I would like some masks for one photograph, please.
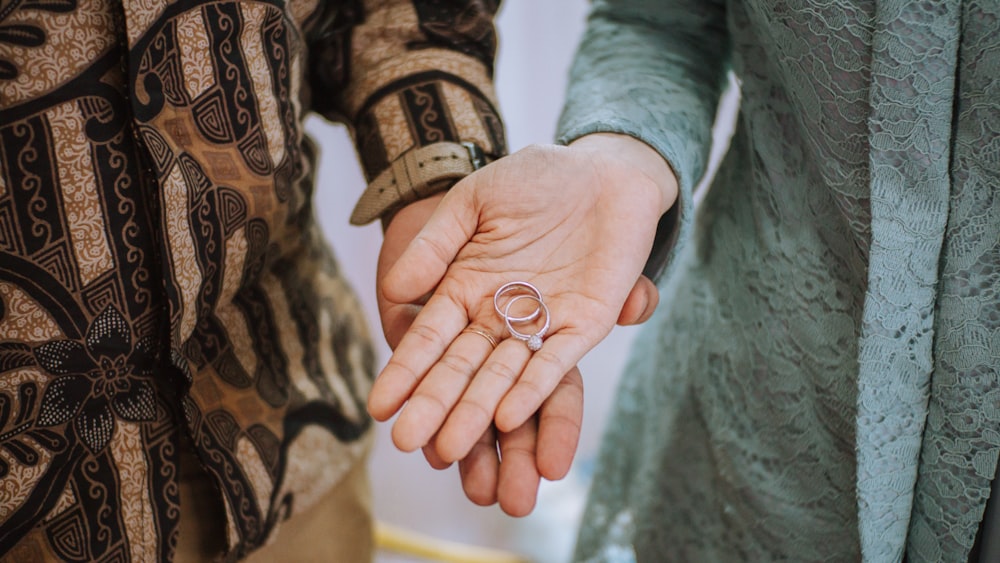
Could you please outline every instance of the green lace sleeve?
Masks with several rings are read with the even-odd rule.
[[[728,68],[729,46],[723,2],[716,0],[653,2],[638,0],[599,0],[594,2],[586,31],[572,67],[567,99],[558,128],[558,142],[567,143],[584,135],[597,132],[611,132],[627,134],[644,141],[662,154],[677,174],[680,190],[679,202],[660,221],[653,250],[644,273],[654,279],[664,277],[680,244],[688,237],[693,209],[692,190],[704,174],[712,141],[711,129]]]

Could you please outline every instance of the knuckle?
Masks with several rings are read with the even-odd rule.
[[[469,417],[473,422],[481,424],[484,423],[488,424],[492,419],[492,413],[491,409],[481,402],[473,399],[469,399],[461,402],[457,408],[463,408],[466,412],[465,416]]]
[[[391,357],[387,363],[386,369],[408,376],[415,385],[421,379],[420,375],[408,365],[396,359]]]
[[[519,371],[506,364],[499,361],[493,361],[484,365],[483,370],[485,372],[489,375],[495,376],[508,381],[512,383],[518,379]]]
[[[573,417],[563,414],[543,414],[539,417],[547,424],[556,423],[560,425],[566,425],[578,431],[582,428],[582,421],[577,417]]]
[[[410,334],[420,339],[424,343],[429,346],[442,346],[445,341],[441,333],[433,326],[426,324],[415,324],[410,329]]]
[[[411,399],[411,402],[418,401],[423,401],[431,410],[435,412],[437,417],[442,417],[448,413],[452,407],[436,394],[417,390]]]
[[[543,348],[534,354],[533,360],[556,368],[563,368],[563,361],[558,355],[548,351]]]
[[[532,395],[534,400],[540,403],[547,395],[542,387],[535,380],[524,378],[517,383],[522,392],[526,392]]]
[[[441,366],[453,372],[466,376],[467,379],[470,379],[476,367],[474,363],[467,358],[456,354],[447,354],[438,362]]]
[[[504,455],[508,456],[515,455],[522,455],[530,457],[534,457],[535,453],[534,447],[530,447],[521,445],[507,445],[503,450]]]
[[[445,264],[450,263],[450,253],[446,247],[438,240],[430,237],[422,236],[418,236],[419,240],[428,247],[433,255],[440,261]]]

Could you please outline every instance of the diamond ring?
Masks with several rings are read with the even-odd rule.
[[[509,301],[504,309],[503,314],[506,327],[513,337],[525,342],[530,351],[538,351],[542,346],[543,338],[550,326],[550,320],[549,310],[541,298],[534,295],[522,294],[514,297]],[[538,304],[535,315],[544,314],[545,321],[543,325],[538,331],[533,334],[528,334],[520,332],[513,327],[512,323],[517,322],[518,317],[511,317],[509,313],[512,306],[519,300],[530,299],[536,301]]]

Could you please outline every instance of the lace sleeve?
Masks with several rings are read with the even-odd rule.
[[[587,29],[571,70],[570,86],[558,129],[558,142],[567,143],[588,133],[611,132],[627,134],[642,140],[660,152],[672,166],[679,180],[680,192],[678,203],[661,219],[651,257],[644,273],[653,278],[664,277],[680,242],[687,238],[692,214],[692,190],[704,173],[711,145],[711,128],[722,89],[729,56],[729,46],[723,2],[716,0],[649,3],[633,0],[599,0],[594,2]]]

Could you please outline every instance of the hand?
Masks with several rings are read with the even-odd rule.
[[[533,510],[541,477],[551,480],[562,479],[568,472],[577,447],[583,410],[583,387],[579,370],[573,369],[542,406],[537,414],[512,432],[498,432],[492,424],[475,444],[467,456],[458,463],[465,495],[475,504],[486,506],[499,502],[504,512],[512,516],[525,516]],[[452,465],[437,454],[435,439],[423,448],[424,455],[432,467],[443,469]]]
[[[491,424],[465,458],[458,462],[464,491],[470,500],[479,505],[490,505],[499,502],[504,511],[513,516],[525,516],[533,509],[541,476],[551,480],[561,479],[568,472],[578,441],[583,410],[582,377],[574,367],[541,408],[539,413],[511,432],[498,433]],[[440,202],[442,194],[409,205],[398,213],[387,227],[378,263],[377,287],[381,288],[382,279]],[[384,334],[391,348],[395,348],[414,320],[424,301],[422,296],[409,303],[391,303],[378,290],[378,303]],[[640,299],[645,303],[648,298],[641,289],[635,289],[635,304],[622,311],[628,321],[638,320],[644,309]],[[422,451],[432,467],[443,469],[452,465],[437,454],[433,440]]]
[[[495,420],[501,433],[520,427],[544,402],[580,357],[608,333],[615,320],[645,319],[656,301],[639,274],[651,245],[657,219],[676,198],[676,182],[662,158],[641,142],[617,135],[591,135],[568,147],[530,148],[491,165],[462,181],[446,195],[430,221],[383,279],[381,296],[390,304],[410,304],[434,290],[377,381],[369,400],[369,411],[383,421],[409,400],[393,430],[393,439],[400,449],[411,450],[427,444],[436,433],[435,450],[444,462],[464,458]],[[519,340],[503,340],[496,350],[481,336],[461,331],[470,324],[498,337],[505,334],[502,321],[493,310],[492,293],[497,287],[511,280],[530,281],[540,289],[552,315],[552,328],[543,348],[533,355]]]

